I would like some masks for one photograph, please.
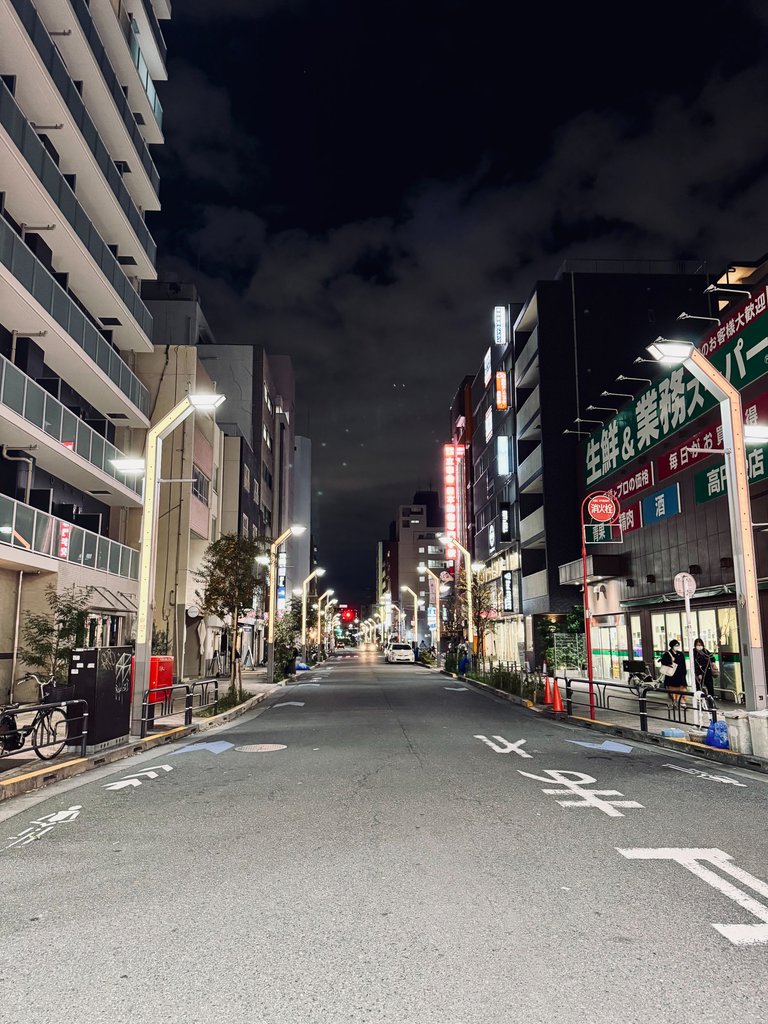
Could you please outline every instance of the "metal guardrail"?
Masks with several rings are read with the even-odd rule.
[[[185,726],[191,725],[193,710],[202,710],[219,705],[219,679],[213,678],[186,683],[179,683],[144,691],[142,703],[141,729],[140,736],[145,738],[154,723],[180,713],[182,708],[177,705],[176,693],[183,691],[184,697],[183,708]],[[198,704],[193,703],[197,691],[201,696]],[[209,700],[209,690],[213,686],[213,701]],[[151,700],[153,695],[157,698],[161,694],[165,695],[159,699]]]
[[[39,711],[48,711],[60,709],[64,712],[66,723],[66,734],[64,738],[57,736],[52,742],[37,744],[41,748],[61,745],[63,741],[67,747],[80,746],[80,757],[86,757],[89,714],[87,701],[83,699],[69,699],[67,700],[33,704],[13,704],[0,706],[0,717],[11,716],[15,719],[30,714],[34,717]],[[24,742],[31,731],[31,723],[17,723],[16,734],[24,736]],[[78,721],[82,722],[80,733],[73,733],[71,726]],[[15,751],[11,750],[7,752],[12,754],[24,749],[25,743]],[[81,707],[80,713],[71,713],[77,706]]]
[[[638,718],[641,732],[649,732],[649,721],[674,722],[687,727],[699,728],[699,720],[690,721],[688,717],[689,711],[697,720],[703,714],[713,722],[717,721],[717,708],[699,707],[692,705],[681,706],[679,701],[669,702],[665,691],[650,688],[642,697],[631,690],[628,684],[601,680],[592,680],[592,689],[595,710],[600,709],[614,713]],[[564,684],[566,713],[572,716],[575,708],[586,708],[589,715],[592,706],[589,697],[590,680],[584,678],[556,676],[555,680]],[[678,691],[681,698],[695,699],[694,691]],[[577,700],[573,694],[587,694],[587,700]],[[662,716],[651,712],[662,707],[666,713]],[[620,707],[619,703],[637,705],[632,708]],[[580,684],[580,688],[575,691],[573,683]]]

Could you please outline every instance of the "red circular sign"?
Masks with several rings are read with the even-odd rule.
[[[587,507],[588,514],[595,522],[606,523],[610,522],[616,518],[618,511],[618,507],[615,499],[609,494],[603,494],[593,495],[589,500]]]

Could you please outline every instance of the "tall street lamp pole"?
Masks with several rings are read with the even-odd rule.
[[[318,635],[318,646],[320,647],[324,646],[325,623],[323,617],[322,602],[330,598],[334,593],[333,589],[329,587],[318,599],[317,605],[318,617],[318,623],[317,627]],[[327,613],[327,606],[326,608],[326,615]]]
[[[322,577],[325,573],[326,569],[318,567],[306,577],[302,583],[301,591],[302,601],[302,618],[301,635],[302,657],[303,662],[306,663],[307,657],[307,610],[308,586],[312,579]]]
[[[470,649],[470,653],[473,657],[475,653],[475,634],[473,600],[472,590],[473,584],[473,569],[476,564],[482,568],[480,563],[473,563],[471,554],[455,537],[442,534],[439,538],[442,544],[447,547],[454,546],[462,553],[464,561],[468,620],[468,638]]]
[[[418,596],[411,588],[406,585],[401,585],[401,592],[408,593],[412,596],[414,603],[414,617],[413,621],[414,629],[414,638],[416,646],[418,646]]]
[[[655,358],[664,363],[683,365],[719,402],[722,421],[723,447],[732,454],[725,457],[725,470],[736,589],[736,606],[742,654],[741,665],[747,710],[765,710],[768,706],[768,701],[752,519],[746,456],[743,414],[740,393],[695,346],[687,342],[659,338],[647,348]]]
[[[156,545],[162,449],[163,440],[196,410],[212,411],[226,399],[222,394],[201,394],[186,396],[166,414],[147,433],[139,573],[133,694],[131,704],[131,735],[141,735],[144,695],[149,686],[157,550]]]
[[[292,535],[299,536],[305,532],[306,527],[302,525],[291,525],[270,544],[269,563],[268,631],[267,638],[268,649],[267,654],[267,681],[273,684],[275,673],[275,655],[274,644],[277,595],[276,579],[277,575],[277,559],[279,547]]]
[[[441,582],[438,575],[426,566],[426,564],[422,564],[417,567],[418,572],[423,572],[429,576],[435,582],[436,604],[436,645],[439,656],[441,644],[441,609],[440,590]]]

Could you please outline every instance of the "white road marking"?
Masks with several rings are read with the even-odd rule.
[[[501,736],[495,735],[490,739],[484,735],[476,734],[474,738],[479,739],[492,748],[495,752],[504,754],[513,752],[524,758],[530,758],[533,756],[519,748],[526,743],[525,738],[512,743]]]
[[[674,764],[667,763],[662,766],[681,772],[695,776],[699,778],[731,785],[743,788],[747,788],[745,784],[725,776],[713,775],[704,771]]]
[[[450,686],[445,686],[444,689],[453,692],[465,692],[468,688],[461,686],[456,687]]]
[[[545,783],[554,783],[563,788],[542,790],[546,795],[561,796],[569,793],[579,798],[575,800],[556,800],[561,807],[594,808],[611,817],[625,816],[615,808],[642,808],[643,805],[635,801],[623,799],[619,800],[605,800],[601,797],[622,797],[623,794],[615,790],[586,790],[585,786],[596,784],[596,779],[584,773],[565,770],[545,770],[543,777],[518,770],[521,775]]]
[[[301,707],[305,706],[305,702],[301,701],[290,701],[286,702],[283,702],[272,705],[272,708],[286,707],[290,707],[294,706],[297,707]]]
[[[716,873],[712,868],[717,869],[763,897],[768,898],[768,884],[733,864],[733,857],[716,848],[692,848],[626,849],[616,848],[619,853],[627,859],[644,860],[673,860],[717,890],[757,918],[761,924],[712,924],[714,928],[734,945],[751,945],[768,943],[768,907]]]
[[[123,779],[113,783],[107,784],[103,787],[109,790],[115,791],[130,787],[136,788],[142,785],[142,776],[147,780],[158,778],[161,771],[168,773],[174,770],[172,766],[165,764],[145,769]]]
[[[46,834],[52,830],[55,825],[73,822],[79,815],[82,805],[74,805],[67,809],[51,813],[33,821],[29,827],[23,830],[16,835],[8,838],[12,841],[5,849],[10,849],[14,847],[22,847],[42,838]]]

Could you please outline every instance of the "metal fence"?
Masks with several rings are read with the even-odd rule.
[[[184,712],[184,725],[191,725],[193,712],[217,707],[219,699],[219,680],[214,678],[192,682],[175,684],[145,691],[143,695],[140,737],[146,737],[156,723]],[[196,694],[200,699],[195,703]],[[160,694],[164,695],[158,700]]]
[[[35,751],[59,747],[79,747],[81,756],[86,757],[89,713],[87,701],[78,699],[32,704],[16,704],[0,706],[0,718],[7,724],[0,742],[0,754],[12,755],[24,749],[28,737]],[[41,718],[56,710],[62,711],[64,717],[60,720],[49,719],[48,730],[38,728]],[[57,754],[37,754],[43,760],[54,758]],[[53,728],[52,738],[45,739],[46,733]],[[13,719],[13,728],[9,727]]]
[[[585,678],[562,676],[556,678],[557,683],[562,683],[565,693],[565,708],[568,715],[580,714],[577,709],[586,709],[588,716],[592,718],[599,709],[638,720],[640,731],[649,732],[649,721],[659,721],[667,725],[674,723],[691,728],[699,728],[717,720],[717,709],[708,707],[689,690],[679,692],[680,697],[692,703],[683,705],[679,700],[670,701],[665,691],[649,688],[638,695],[626,683],[598,680],[589,681]]]

